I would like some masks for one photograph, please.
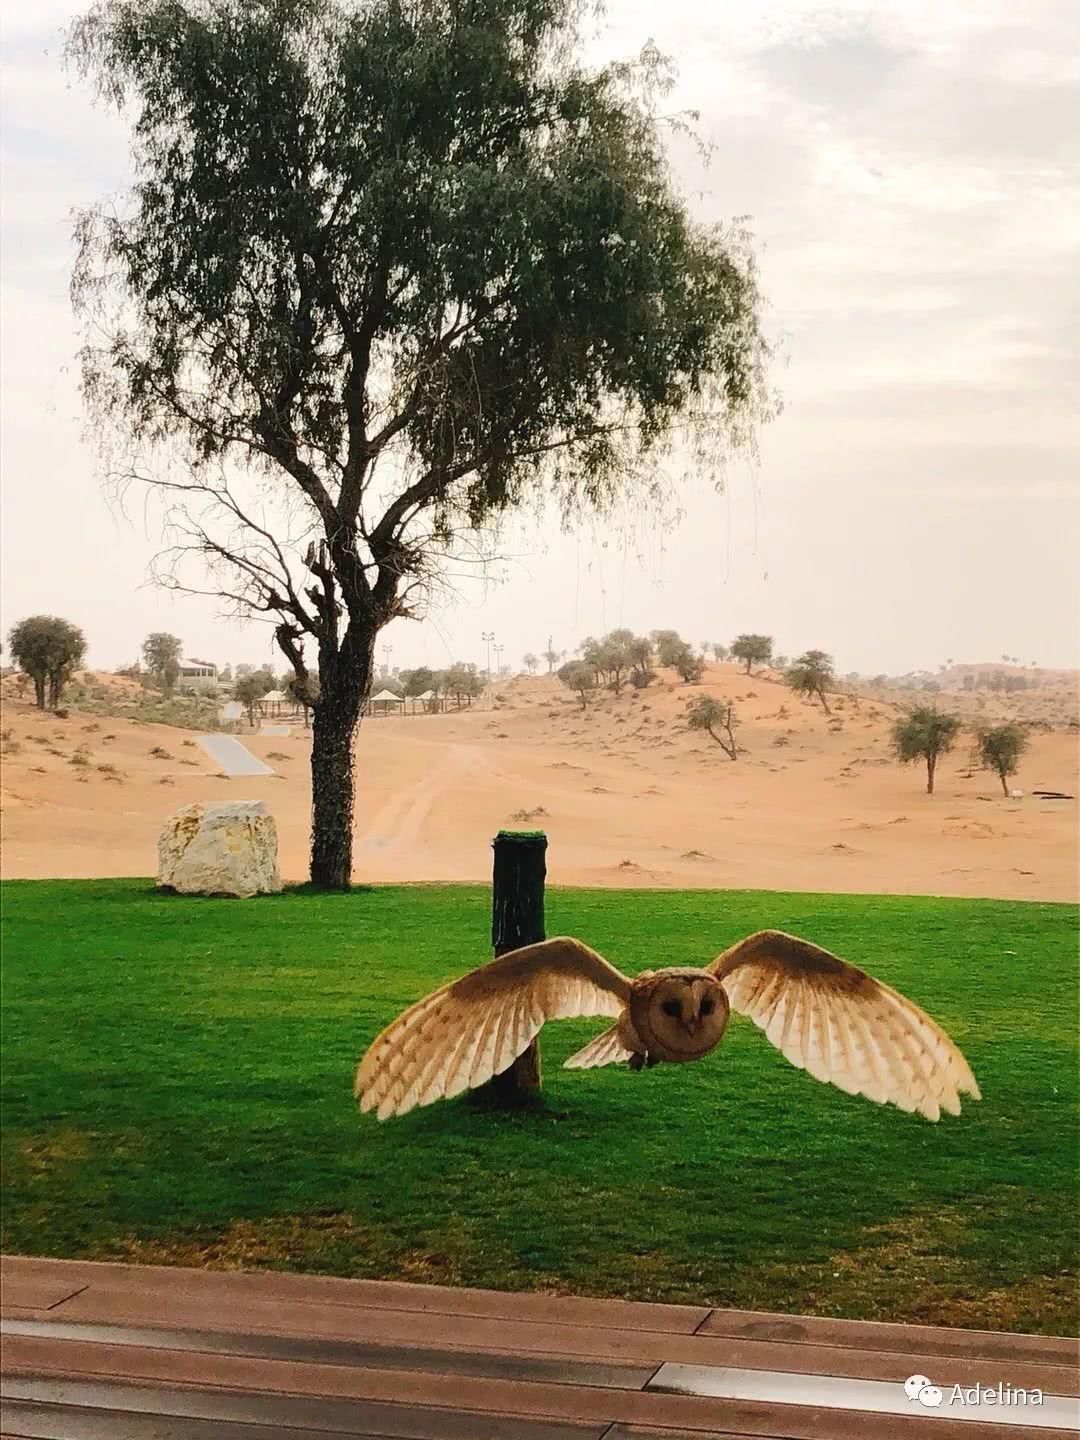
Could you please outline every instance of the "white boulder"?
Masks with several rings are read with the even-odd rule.
[[[275,821],[263,801],[240,801],[215,805],[191,804],[171,815],[163,825],[158,842],[158,886],[186,894],[244,897],[281,892],[282,886],[278,865],[278,845]]]

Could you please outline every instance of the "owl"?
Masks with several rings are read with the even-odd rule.
[[[589,1016],[605,1017],[616,1022],[564,1062],[567,1069],[582,1069],[624,1062],[632,1069],[700,1060],[721,1042],[733,1012],[748,1017],[789,1061],[820,1081],[937,1122],[942,1112],[959,1115],[961,1094],[982,1098],[971,1069],[949,1036],[916,1005],[886,985],[813,943],[768,929],[736,943],[703,968],[672,967],[627,977],[578,939],[555,938],[512,951],[428,995],[403,1012],[374,1041],[359,1064],[353,1090],[361,1108],[383,1120],[479,1086],[509,1067],[528,1047],[548,1020]]]

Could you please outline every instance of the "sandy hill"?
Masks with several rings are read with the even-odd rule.
[[[942,764],[936,796],[925,796],[923,773],[892,761],[887,738],[898,709],[895,699],[832,696],[833,716],[794,698],[772,672],[749,677],[728,665],[711,667],[700,686],[686,686],[666,672],[646,691],[604,695],[586,710],[552,677],[523,677],[495,686],[487,700],[459,713],[368,720],[357,739],[356,878],[367,880],[488,880],[491,836],[500,826],[540,825],[550,834],[549,873],[554,884],[738,887],[1072,899],[1077,891],[1077,801],[1040,801],[1031,791],[1049,787],[1079,794],[1076,734],[1036,730],[1017,782],[1024,798],[1005,799],[995,776],[968,769],[968,739]],[[38,712],[24,701],[5,697],[3,770],[4,874],[72,876],[152,874],[158,825],[166,814],[193,800],[264,798],[277,816],[285,877],[304,878],[309,824],[308,736],[254,736],[247,742],[277,773],[251,781],[221,778],[193,732],[71,710],[65,720]],[[735,704],[742,757],[732,764],[706,734],[686,729],[686,704],[704,692]]]

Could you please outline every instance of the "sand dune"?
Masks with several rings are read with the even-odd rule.
[[[1016,785],[1026,793],[1019,801],[1003,797],[996,776],[968,769],[967,739],[941,766],[936,796],[926,797],[922,771],[898,766],[888,755],[887,735],[896,710],[888,700],[836,697],[833,717],[796,699],[771,676],[745,677],[729,666],[716,666],[699,687],[669,678],[643,692],[606,695],[586,711],[548,677],[508,682],[487,705],[457,714],[367,720],[358,735],[355,878],[362,881],[486,881],[490,876],[490,838],[501,826],[542,825],[550,837],[549,872],[551,883],[598,886],[669,886],[940,894],[1067,900],[1077,894],[1077,801],[1040,801],[1031,791],[1056,787],[1077,796],[1080,779],[1075,732],[1035,733]],[[309,827],[308,737],[253,736],[245,743],[276,770],[275,775],[232,780],[219,776],[192,732],[72,712],[63,720],[7,696],[4,715],[3,864],[4,876],[92,876],[153,874],[160,821],[193,799],[264,798],[277,817],[285,878],[304,879]],[[743,755],[733,765],[707,736],[685,729],[685,704],[704,691],[735,703]]]

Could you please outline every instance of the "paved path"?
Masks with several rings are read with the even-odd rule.
[[[48,1440],[405,1440],[880,1440],[1054,1440],[1077,1426],[1077,1342],[1066,1339],[673,1306],[271,1273],[216,1272],[5,1256],[2,1263],[2,1435]],[[952,1385],[994,1387],[1043,1391],[1043,1404],[949,1403]],[[946,1394],[938,1410],[906,1397],[903,1382],[912,1374],[928,1375]]]
[[[272,768],[253,755],[244,744],[233,736],[221,734],[200,735],[200,742],[214,760],[228,776],[248,776],[274,774]]]

